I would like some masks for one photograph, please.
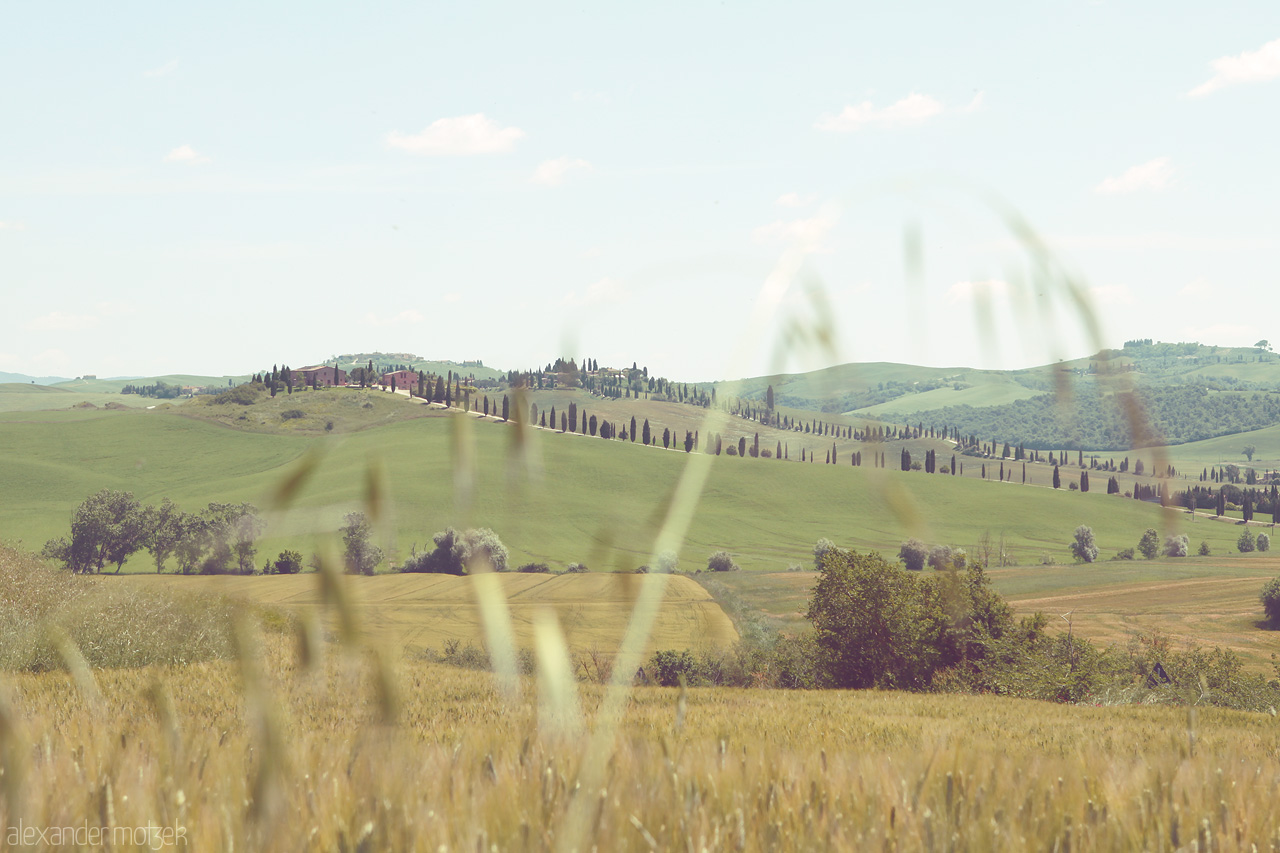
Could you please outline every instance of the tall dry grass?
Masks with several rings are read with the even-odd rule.
[[[232,652],[231,631],[234,608],[214,598],[192,596],[116,583],[112,578],[77,575],[57,571],[35,557],[16,548],[0,543],[0,670],[46,670],[68,667],[67,655],[80,656],[89,667],[136,667],[159,663],[176,664],[229,656]]]
[[[65,673],[18,674],[8,712],[17,728],[0,729],[0,750],[22,757],[21,766],[5,763],[6,782],[22,776],[0,808],[4,821],[43,826],[159,824],[184,827],[190,850],[564,850],[577,808],[588,816],[577,850],[809,850],[813,849],[966,850],[1262,850],[1280,842],[1280,727],[1272,717],[1206,709],[1195,719],[1169,708],[1093,708],[991,698],[908,694],[639,688],[632,691],[598,785],[582,785],[584,735],[546,728],[535,680],[524,680],[509,697],[486,674],[411,662],[393,675],[398,702],[390,721],[378,673],[387,672],[368,655],[336,656],[314,672],[300,666],[295,651],[276,638],[253,667],[226,661],[97,672],[102,699],[90,700]],[[598,724],[606,688],[581,686],[586,726]]]

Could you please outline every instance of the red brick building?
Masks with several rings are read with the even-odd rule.
[[[322,365],[293,370],[294,382],[313,387],[320,387],[340,385],[345,385],[347,381],[347,372],[340,369],[335,366]]]
[[[396,391],[405,391],[416,392],[418,380],[418,372],[411,370],[400,370],[383,374],[379,383],[389,389],[393,387],[392,382]]]

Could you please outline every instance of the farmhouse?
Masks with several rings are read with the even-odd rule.
[[[380,382],[385,387],[393,387],[397,390],[412,390],[416,389],[418,381],[418,372],[411,370],[400,370],[382,374]]]
[[[347,383],[347,372],[340,369],[335,366],[321,365],[292,370],[295,381],[313,387],[343,385]]]

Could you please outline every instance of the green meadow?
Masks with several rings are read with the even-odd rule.
[[[168,496],[188,511],[213,501],[252,501],[265,510],[274,508],[270,494],[307,459],[309,474],[288,507],[271,513],[259,560],[287,546],[311,553],[341,525],[344,513],[366,507],[371,488],[381,498],[380,537],[391,562],[398,562],[447,525],[492,527],[512,551],[512,563],[585,561],[594,569],[630,569],[647,561],[678,480],[695,456],[624,442],[530,430],[519,443],[516,426],[441,412],[340,435],[253,433],[186,416],[177,408],[131,411],[76,410],[0,414],[0,536],[37,548],[49,537],[65,534],[72,511],[85,496],[101,488],[128,489],[147,503]],[[1184,513],[1093,491],[1088,494],[911,471],[704,456],[710,471],[679,556],[681,570],[701,568],[712,550],[729,549],[744,569],[774,571],[810,563],[813,542],[824,536],[845,547],[893,552],[907,536],[972,548],[983,531],[1005,536],[1010,553],[1020,564],[1069,563],[1071,532],[1082,523],[1094,528],[1102,559],[1135,544],[1144,529],[1186,533],[1219,554],[1234,548],[1239,526],[1199,519],[1193,525]],[[150,570],[149,557],[140,553],[126,565],[129,570]]]

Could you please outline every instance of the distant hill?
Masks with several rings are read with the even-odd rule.
[[[762,401],[769,386],[774,388],[775,403],[801,409],[881,417],[891,420],[916,419],[917,414],[956,406],[985,407],[1005,405],[1050,393],[1065,381],[1089,385],[1099,376],[1122,374],[1136,387],[1186,385],[1213,391],[1267,391],[1280,389],[1280,356],[1268,348],[1207,346],[1196,343],[1170,343],[1142,341],[1083,358],[1018,370],[984,370],[959,366],[938,368],[885,362],[852,363],[804,373],[741,379],[739,397]],[[700,384],[724,387],[727,382]]]
[[[64,377],[49,376],[39,377],[18,373],[12,373],[0,371],[0,384],[17,383],[29,385],[33,383],[37,385],[52,385],[60,382],[69,381]]]
[[[249,381],[249,375],[231,376],[216,376],[177,374],[143,377],[123,377],[104,379],[85,379],[65,380],[53,386],[59,389],[95,393],[119,393],[127,385],[152,385],[162,381],[171,385],[202,387],[227,387]]]

